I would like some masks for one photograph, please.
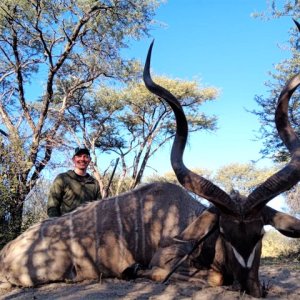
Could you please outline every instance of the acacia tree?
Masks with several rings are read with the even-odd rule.
[[[213,178],[217,185],[219,185],[223,187],[225,191],[229,193],[233,190],[240,192],[243,195],[247,195],[253,191],[253,189],[263,182],[277,171],[275,168],[259,168],[256,164],[252,163],[232,163],[222,167],[218,169]]]
[[[66,110],[71,106],[76,95],[82,91],[97,84],[104,78],[123,78],[131,72],[132,62],[123,60],[120,55],[120,49],[127,46],[127,37],[139,38],[146,34],[159,1],[147,0],[128,1],[110,0],[97,1],[93,0],[84,0],[80,1],[68,0],[49,1],[43,0],[23,0],[17,1],[3,0],[0,5],[0,133],[3,138],[3,142],[13,157],[14,164],[19,167],[13,170],[18,183],[11,196],[11,205],[5,217],[0,220],[7,220],[15,226],[14,231],[15,235],[19,234],[21,227],[23,204],[25,197],[35,184],[45,166],[50,162],[53,149],[63,144],[64,132],[60,129]]]
[[[127,143],[120,147],[113,149],[121,156],[123,174],[129,172],[132,179],[131,189],[140,183],[149,158],[153,156],[157,150],[167,143],[175,134],[175,124],[174,115],[171,109],[163,103],[154,95],[147,91],[143,82],[132,82],[123,92],[122,97],[127,104],[125,113],[119,116],[120,122],[126,133],[127,139]],[[164,77],[155,77],[156,82],[174,94],[181,103],[185,111],[189,125],[189,131],[193,132],[201,130],[212,130],[216,129],[216,116],[207,116],[201,112],[201,106],[204,102],[213,100],[217,97],[218,93],[217,89],[213,87],[200,87],[196,81],[188,81],[171,79]],[[125,156],[131,160],[131,164],[126,163]]]
[[[274,116],[277,100],[282,89],[288,80],[293,76],[299,72],[300,60],[300,36],[299,29],[291,21],[290,37],[287,42],[291,55],[291,57],[279,63],[275,67],[275,71],[270,72],[271,79],[266,84],[269,90],[269,93],[266,97],[262,96],[256,96],[256,101],[259,107],[260,108],[252,112],[259,117],[262,125],[260,129],[261,137],[264,142],[264,149],[260,152],[265,156],[271,157],[276,162],[285,162],[290,159],[289,154],[279,137],[274,122]],[[266,19],[286,17],[287,16],[291,19],[299,20],[300,16],[300,7],[298,1],[290,1],[292,0],[280,1],[274,0],[269,2],[269,7],[267,12],[257,13],[253,16]],[[297,90],[290,101],[289,109],[290,121],[294,129],[299,136],[300,132],[300,94]],[[286,194],[286,199],[288,205],[294,213],[299,213],[299,184]]]
[[[255,163],[232,163],[225,165],[216,170],[196,168],[192,171],[206,178],[210,181],[221,187],[229,194],[234,191],[238,191],[242,195],[247,196],[256,187],[263,182],[278,170],[274,168],[262,168],[258,167]],[[166,181],[171,182],[175,184],[181,185],[178,181],[173,170],[162,175],[158,176],[151,176],[147,178],[148,182],[162,181]],[[208,201],[192,193],[193,196],[205,205],[209,206],[210,204]]]
[[[264,147],[261,151],[262,155],[266,157],[270,157],[276,162],[286,162],[289,158],[289,154],[279,137],[275,127],[274,118],[277,101],[278,98],[282,89],[288,80],[299,71],[300,59],[300,37],[299,30],[291,20],[291,27],[289,31],[290,37],[286,45],[291,54],[290,58],[276,64],[274,71],[269,72],[271,79],[265,84],[269,91],[267,96],[256,95],[255,99],[259,107],[260,108],[252,112],[259,117],[261,123],[260,134],[259,138],[263,140]],[[300,8],[298,2],[288,0],[283,2],[274,0],[269,2],[269,8],[267,12],[258,13],[254,14],[255,17],[259,17],[264,19],[277,18],[287,16],[296,20],[300,18]],[[290,101],[289,110],[291,124],[292,124],[298,134],[300,133],[300,103],[299,92],[296,92]]]
[[[140,81],[131,81],[123,88],[113,88],[104,87],[95,92],[93,97],[90,93],[88,98],[82,96],[80,105],[72,107],[73,112],[69,115],[68,124],[76,124],[73,128],[73,136],[84,136],[85,144],[95,151],[105,152],[110,151],[120,158],[120,167],[118,175],[119,181],[118,188],[114,182],[114,194],[123,190],[124,179],[128,189],[132,189],[141,182],[148,160],[164,145],[174,136],[175,130],[174,113],[145,88],[144,83]],[[200,87],[196,81],[187,81],[170,79],[165,77],[159,77],[155,80],[169,90],[181,101],[188,119],[190,131],[209,130],[215,130],[216,120],[214,116],[209,117],[199,112],[202,103],[216,98],[218,94],[217,89],[212,87]],[[101,164],[96,162],[93,166],[94,173],[101,183],[102,195],[106,195],[107,177],[101,168]],[[129,183],[128,178],[131,178]]]
[[[94,175],[99,182],[102,198],[107,197],[107,191],[108,179],[110,175],[110,165],[106,166],[104,164],[100,163],[98,158],[99,156],[101,161],[101,154],[110,152],[112,148],[122,143],[122,137],[117,119],[117,114],[124,109],[124,102],[119,97],[118,93],[114,90],[106,86],[103,86],[100,93],[90,89],[77,93],[77,97],[73,101],[73,105],[67,109],[63,120],[62,126],[68,134],[69,144],[82,142],[85,147],[89,148],[93,158],[90,167]]]

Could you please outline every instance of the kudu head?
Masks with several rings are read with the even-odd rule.
[[[262,238],[264,234],[264,225],[271,225],[284,234],[291,237],[300,237],[300,222],[295,218],[266,206],[270,200],[294,186],[300,179],[300,142],[288,120],[288,101],[300,83],[300,75],[298,74],[289,81],[282,91],[279,97],[275,115],[275,123],[280,137],[290,152],[291,160],[283,169],[273,175],[255,189],[246,197],[241,197],[239,193],[229,194],[208,180],[188,169],[183,162],[183,156],[188,134],[188,124],[182,107],[178,100],[167,90],[153,82],[150,73],[150,62],[153,43],[151,43],[144,69],[143,79],[147,88],[170,105],[175,115],[176,121],[176,133],[171,152],[171,164],[179,182],[188,190],[207,200],[217,208],[218,213],[212,213],[211,221],[218,224],[219,235],[216,245],[216,253],[219,251],[215,262],[220,265],[220,273],[230,273],[233,278],[240,283],[241,289],[251,295],[257,297],[262,297],[262,289],[258,277],[258,270],[260,261]],[[199,240],[203,238],[203,231],[198,238],[195,227],[191,238]],[[206,221],[207,226],[206,235],[214,228]]]

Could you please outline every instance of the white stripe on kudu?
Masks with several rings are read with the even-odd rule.
[[[234,254],[237,260],[242,267],[250,269],[252,266],[254,259],[255,253],[258,243],[257,243],[253,249],[249,257],[248,258],[247,263],[244,259],[235,248],[231,245]]]

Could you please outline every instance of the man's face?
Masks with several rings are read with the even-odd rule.
[[[82,170],[86,170],[91,160],[90,156],[84,153],[83,154],[79,154],[74,156],[72,160],[73,160],[75,168]]]

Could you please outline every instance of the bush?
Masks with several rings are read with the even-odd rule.
[[[31,191],[26,198],[24,204],[22,220],[22,231],[24,231],[34,224],[43,220],[47,218],[47,202],[48,194],[51,183],[47,180],[40,178],[34,188]]]
[[[298,254],[300,246],[300,242],[296,239],[289,238],[281,234],[277,231],[273,230],[268,230],[270,231],[267,231],[263,239],[262,256],[264,258],[277,258],[288,257],[292,255]]]

